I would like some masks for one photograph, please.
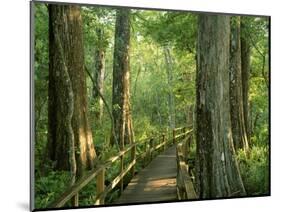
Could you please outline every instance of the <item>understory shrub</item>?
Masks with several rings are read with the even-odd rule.
[[[70,180],[70,175],[65,171],[51,171],[47,176],[37,177],[36,176],[35,185],[35,204],[36,208],[44,208],[58,197],[61,193],[65,191],[65,190],[69,184]]]
[[[249,154],[247,155],[242,151],[238,151],[238,161],[240,166],[240,170],[243,182],[248,195],[265,195],[269,193],[269,160],[268,147],[264,146],[253,146],[250,150]]]

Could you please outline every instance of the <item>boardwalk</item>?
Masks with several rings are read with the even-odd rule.
[[[164,152],[156,157],[147,167],[142,170],[133,178],[120,197],[115,204],[132,203],[156,202],[163,201],[168,201],[177,200],[176,183],[176,175],[177,171],[176,166],[176,149],[174,145]]]
[[[175,144],[163,152],[159,154],[159,150],[163,150],[164,146],[168,144],[167,135],[163,134],[158,145],[153,145],[153,139],[146,140],[149,144],[149,148],[145,148],[145,152],[140,153],[142,156],[146,155],[145,160],[151,162],[135,176],[133,178],[117,200],[112,204],[126,204],[156,202],[163,202],[179,200],[188,200],[197,199],[197,197],[189,171],[185,156],[186,147],[190,146],[192,129],[188,131],[186,127],[174,129],[172,132],[173,137],[171,141]],[[57,208],[62,207],[74,197],[76,201],[70,205],[77,207],[79,206],[79,192],[92,181],[95,180],[97,189],[92,192],[96,194],[94,201],[94,205],[100,205],[109,204],[105,201],[107,196],[118,184],[123,183],[122,179],[132,170],[136,163],[136,158],[138,159],[142,157],[136,157],[136,147],[144,144],[136,142],[127,146],[123,151],[121,151],[116,155],[101,163],[65,191],[55,200],[49,204],[48,208]],[[123,158],[127,154],[131,154],[131,159],[114,179],[105,187],[105,180],[108,173],[107,170],[114,162]],[[152,159],[150,155],[158,153],[159,155]]]

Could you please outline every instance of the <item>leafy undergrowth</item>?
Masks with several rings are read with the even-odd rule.
[[[49,207],[47,206],[56,199],[68,188],[69,184],[70,177],[68,172],[64,171],[51,171],[48,175],[43,177],[39,177],[36,179],[35,190],[35,206],[37,209]],[[96,197],[96,181],[94,180],[87,185],[79,192],[79,206],[89,206],[93,205]],[[110,173],[106,176],[106,180],[105,184],[108,185],[111,180],[115,178],[118,174],[120,170],[119,164],[114,165],[108,173]],[[106,199],[106,202],[113,202],[118,196],[118,189],[117,189],[109,193]],[[70,207],[72,203],[68,202],[64,207]]]
[[[79,192],[79,205],[82,206],[90,206],[94,205],[94,203],[96,196],[96,181],[94,180],[87,185]]]
[[[249,196],[256,195],[265,195],[269,194],[269,162],[268,147],[263,147],[253,146],[250,151],[247,157],[243,151],[239,151],[238,154],[238,160],[239,162],[241,175],[243,180],[246,191]]]
[[[45,208],[53,201],[66,189],[69,184],[69,180],[70,180],[68,172],[62,171],[58,172],[52,171],[47,176],[41,177],[37,177],[35,185],[35,204],[36,208]]]

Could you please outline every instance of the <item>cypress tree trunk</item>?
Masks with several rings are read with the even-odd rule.
[[[251,48],[249,42],[247,41],[246,34],[246,27],[243,21],[243,18],[241,18],[241,45],[241,63],[242,83],[243,102],[244,120],[244,121],[247,134],[247,139],[249,143],[250,141],[250,134],[251,128],[250,130],[249,110],[249,96],[248,98],[249,92],[249,86],[250,66],[250,60]]]
[[[130,103],[130,74],[129,59],[130,37],[130,10],[126,9],[118,9],[117,12],[115,31],[114,61],[113,62],[113,75],[112,98],[112,107],[114,123],[114,131],[118,142],[121,148],[126,144],[133,142],[133,136],[132,123]],[[113,139],[111,139],[112,143],[113,145]]]
[[[173,77],[172,60],[169,47],[165,47],[164,50],[165,59],[167,68],[166,68],[168,83],[168,97],[169,115],[169,122],[170,128],[174,129],[176,124],[175,121],[175,103],[173,91]]]
[[[93,167],[93,163],[96,156],[91,132],[88,121],[87,110],[86,81],[85,82],[82,28],[82,21],[80,13],[80,9],[78,6],[52,5],[49,6],[49,21],[50,25],[49,32],[49,44],[50,48],[49,53],[49,83],[48,116],[48,155],[51,160],[55,162],[55,169],[60,170],[69,170],[72,166],[71,161],[77,163],[77,177],[82,176],[85,169],[89,169]],[[71,149],[69,135],[72,130],[73,141]]]
[[[198,39],[197,62],[196,97],[196,131],[197,153],[197,174],[196,179],[197,191],[200,198],[212,198],[236,196],[241,196],[245,195],[245,190],[241,178],[235,154],[232,137],[230,114],[229,91],[229,53],[230,23],[229,16],[215,15],[200,15],[198,21]]]
[[[102,29],[98,28],[96,32],[97,32],[97,37],[98,39],[94,55],[94,70],[93,77],[95,80],[95,86],[93,86],[93,98],[98,107],[97,110],[95,114],[96,120],[99,120],[100,124],[103,114],[103,102],[99,94],[99,93],[103,94],[104,86],[105,63],[105,48],[103,44],[104,43],[103,39],[103,33]]]
[[[231,29],[230,52],[230,100],[231,116],[231,120],[233,139],[235,149],[243,148],[245,152],[248,150],[248,146],[247,133],[245,125],[244,117],[243,102],[242,75],[241,70],[241,55],[240,32],[240,17],[231,17]]]

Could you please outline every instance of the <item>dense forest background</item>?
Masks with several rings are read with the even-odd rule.
[[[196,92],[201,88],[196,85],[197,74],[198,50],[201,41],[198,33],[199,13],[140,10],[131,9],[127,15],[127,22],[130,32],[128,41],[130,45],[128,67],[130,73],[129,78],[128,94],[130,113],[128,128],[132,133],[132,139],[136,142],[159,132],[163,132],[176,127],[192,125],[196,128],[199,124],[196,113]],[[267,17],[244,16],[243,17],[233,16],[231,20],[231,46],[235,46],[236,30],[239,25],[240,48],[242,68],[246,66],[249,72],[239,78],[235,78],[234,84],[230,84],[230,95],[239,81],[244,90],[239,94],[243,99],[244,106],[234,100],[229,102],[233,105],[232,113],[237,114],[236,108],[243,108],[244,134],[248,143],[235,143],[236,155],[240,171],[247,195],[258,195],[269,194],[269,110],[269,60],[268,41],[269,21]],[[117,56],[115,52],[116,46],[118,23],[126,28],[125,20],[126,14],[121,15],[119,9],[88,6],[83,6],[77,10],[81,14],[82,40],[81,46],[83,57],[83,65],[86,90],[86,96],[88,120],[93,142],[95,154],[99,160],[105,160],[119,151],[113,135],[118,135],[118,130],[113,129],[114,118],[119,115],[114,113],[118,107],[118,92],[113,89],[114,83],[118,85],[118,80],[114,81],[116,71],[120,65],[115,62]],[[35,191],[37,208],[44,208],[60,194],[69,184],[71,173],[58,167],[58,163],[54,160],[50,160],[48,143],[50,132],[50,120],[55,120],[50,115],[50,64],[59,48],[51,55],[50,50],[50,26],[52,27],[48,5],[41,3],[35,3],[35,52],[34,71],[35,93]],[[92,205],[92,191],[96,184],[92,183],[79,195],[83,205]],[[112,193],[107,201],[112,202],[118,195],[117,191]],[[118,164],[112,170],[112,177],[119,170]],[[53,18],[57,18],[58,22],[63,20],[53,12]],[[240,98],[234,95],[233,99]]]

